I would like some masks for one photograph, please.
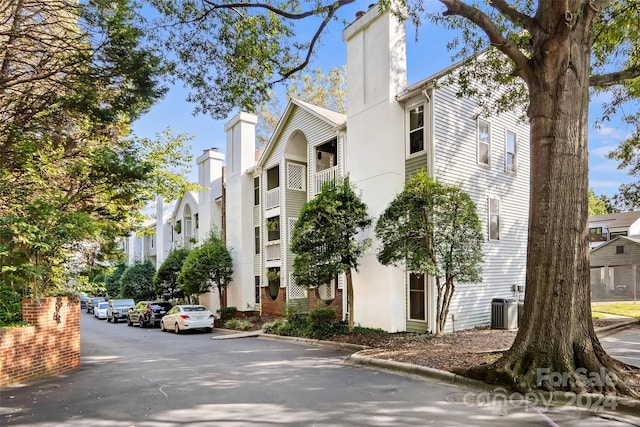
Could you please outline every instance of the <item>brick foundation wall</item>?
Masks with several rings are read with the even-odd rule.
[[[309,298],[310,310],[312,310],[321,302],[323,302],[325,306],[335,309],[337,318],[340,321],[343,317],[343,289],[336,289],[334,299],[324,301],[319,298],[317,288],[309,289]]]
[[[34,326],[0,329],[0,387],[28,382],[40,378],[59,375],[80,368],[80,306],[77,298],[57,297],[52,298],[26,299],[22,301],[22,319]]]
[[[281,316],[285,316],[286,296],[286,288],[280,288],[277,297],[274,301],[269,294],[268,287],[261,287],[261,304],[262,314],[274,315]]]

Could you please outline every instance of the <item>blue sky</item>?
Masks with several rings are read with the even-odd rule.
[[[179,83],[171,87],[168,94],[145,115],[133,124],[133,130],[136,135],[143,137],[153,137],[167,128],[171,128],[173,132],[192,136],[191,146],[194,160],[190,179],[196,181],[195,159],[203,150],[214,147],[224,152],[225,147],[224,120],[213,120],[209,116],[192,114],[193,105],[186,102],[187,91]],[[631,130],[616,117],[597,129],[593,126],[604,98],[597,98],[592,100],[590,108],[589,146],[590,150],[590,185],[597,194],[605,194],[610,197],[616,193],[620,184],[632,180],[625,172],[617,170],[617,163],[606,159],[605,155],[619,144]],[[427,22],[419,29],[417,42],[415,38],[415,28],[408,24],[407,29],[407,59],[409,84],[414,83],[451,65],[451,53],[447,51],[446,44],[452,37],[453,33]],[[325,73],[332,67],[345,65],[346,59],[346,48],[342,40],[343,22],[333,22],[325,36],[322,44],[308,70],[320,67]],[[349,22],[354,21],[356,10],[365,10],[372,1],[359,1],[351,5],[340,15]],[[431,2],[432,6],[437,8],[437,2]]]

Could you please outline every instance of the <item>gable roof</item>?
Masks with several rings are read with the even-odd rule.
[[[198,194],[193,191],[187,191],[182,198],[178,199],[176,202],[172,212],[171,218],[176,218],[178,215],[184,203],[186,202],[190,204],[193,213],[198,213]]]
[[[628,243],[640,245],[640,238],[634,237],[620,236],[618,236],[613,239],[603,244],[596,247],[590,251],[591,255],[597,251],[610,245],[622,243]]]
[[[257,164],[262,165],[273,149],[280,133],[282,132],[289,117],[295,108],[301,108],[330,126],[337,129],[346,127],[347,115],[322,107],[296,99],[291,99],[288,104],[266,146],[263,150]]]
[[[630,226],[637,221],[640,217],[640,211],[633,211],[631,212],[626,212],[609,214],[592,216],[588,220],[589,224],[594,223],[607,223],[607,229],[618,228],[625,228]]]

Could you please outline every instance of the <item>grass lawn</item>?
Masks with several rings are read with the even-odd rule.
[[[597,315],[601,315],[603,313],[619,315],[637,318],[640,319],[640,303],[636,303],[630,302],[628,303],[618,302],[616,303],[592,304],[592,314],[593,318],[598,318]]]

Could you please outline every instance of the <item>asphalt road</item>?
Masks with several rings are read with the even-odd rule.
[[[68,375],[2,391],[0,398],[0,425],[5,426],[191,427],[208,426],[512,426],[522,425],[545,426],[620,426],[629,424],[620,418],[622,414],[604,418],[576,408],[599,403],[582,398],[567,406],[547,408],[543,405],[503,404],[507,393],[498,389],[492,394],[435,382],[342,364],[346,352],[330,349],[256,338],[211,340],[212,334],[201,333],[175,334],[95,320],[91,315],[83,313],[81,322],[82,344],[82,369]]]
[[[640,368],[640,325],[637,325],[619,332],[614,335],[610,335],[600,339],[600,341],[607,353],[613,357],[623,362]]]

